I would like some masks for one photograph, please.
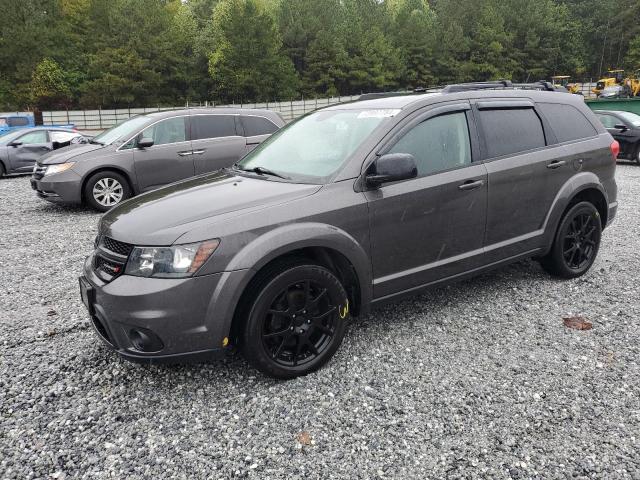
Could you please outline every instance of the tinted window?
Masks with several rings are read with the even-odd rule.
[[[176,117],[164,120],[157,123],[144,130],[140,136],[140,138],[149,138],[153,139],[155,145],[161,145],[186,141],[185,126],[185,117]]]
[[[471,164],[471,152],[468,126],[465,113],[460,112],[452,114],[444,115],[429,119],[421,123],[412,129],[393,146],[389,153],[410,153],[416,158],[419,177],[433,173]]]
[[[546,118],[560,143],[592,137],[598,134],[596,130],[582,113],[574,107],[570,105],[540,103],[539,107]]]
[[[480,117],[486,143],[487,153],[490,158],[521,152],[545,146],[545,138],[543,129],[540,119],[532,108],[480,110]]]
[[[7,120],[9,120],[9,126],[13,127],[22,126],[28,126],[29,122],[27,118],[23,117],[11,117]]]
[[[241,119],[244,129],[245,135],[246,137],[261,135],[270,134],[276,131],[279,128],[270,121],[263,117],[255,116],[242,116]]]
[[[16,139],[16,142],[20,142],[25,145],[32,144],[47,143],[47,134],[46,130],[37,130],[26,134]]]
[[[192,125],[192,140],[223,137],[234,136],[236,135],[234,115],[195,115],[191,117]]]

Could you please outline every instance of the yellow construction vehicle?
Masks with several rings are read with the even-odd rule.
[[[640,96],[640,68],[631,75],[624,80],[624,85],[630,97]]]
[[[569,80],[571,77],[567,75],[556,75],[551,77],[552,84],[557,87],[563,87],[570,93],[575,94],[582,95],[578,83],[570,83]]]
[[[624,70],[616,69],[618,70],[609,70],[608,72],[609,76],[598,80],[596,87],[591,90],[598,97],[606,87],[610,87],[624,84]]]

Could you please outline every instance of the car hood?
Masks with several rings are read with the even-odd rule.
[[[100,233],[126,243],[145,246],[171,245],[184,234],[196,228],[217,223],[229,218],[225,215],[235,211],[233,218],[239,214],[266,208],[274,205],[286,203],[317,192],[322,186],[316,185],[289,183],[235,175],[230,171],[221,171],[178,182],[131,199],[112,209],[102,217],[100,224]]]
[[[45,155],[38,160],[38,164],[45,165],[60,164],[71,160],[80,155],[102,149],[107,148],[106,146],[95,144],[74,144],[51,152]]]

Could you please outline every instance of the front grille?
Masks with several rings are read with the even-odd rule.
[[[33,171],[33,176],[36,180],[40,180],[44,175],[48,166],[44,165],[36,164]]]
[[[101,244],[105,249],[122,256],[128,256],[132,252],[133,246],[129,244],[115,240],[106,236],[102,236]]]
[[[105,258],[97,254],[94,258],[94,268],[98,276],[103,280],[108,282],[112,280],[123,272],[124,268],[124,263],[116,262]]]

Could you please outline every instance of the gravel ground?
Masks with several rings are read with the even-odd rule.
[[[616,223],[605,233],[599,259],[590,273],[581,279],[565,282],[550,279],[535,262],[523,262],[486,275],[375,310],[371,315],[354,321],[339,352],[326,368],[308,377],[284,383],[257,375],[240,357],[202,365],[149,367],[127,363],[101,346],[91,330],[76,288],[83,258],[91,249],[99,215],[86,210],[55,207],[35,198],[25,177],[0,180],[0,478],[319,478],[627,478],[640,479],[640,280],[640,167],[622,164],[618,170],[620,210]],[[575,314],[585,315],[594,323],[591,331],[567,330],[561,318]]]

